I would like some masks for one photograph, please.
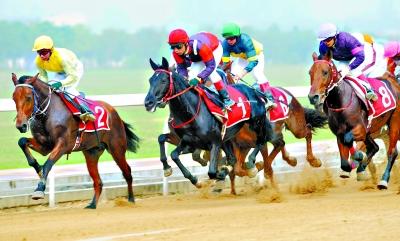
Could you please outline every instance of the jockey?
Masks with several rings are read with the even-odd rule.
[[[222,33],[224,40],[222,43],[223,49],[223,55],[222,60],[224,65],[228,64],[231,60],[232,55],[232,64],[231,71],[234,75],[234,80],[236,82],[243,78],[246,74],[251,72],[262,92],[266,93],[267,99],[266,108],[276,107],[276,104],[272,100],[273,98],[269,90],[270,86],[269,82],[264,73],[264,57],[262,44],[257,41],[246,34],[241,32],[240,27],[234,23],[228,23],[223,26]]]
[[[48,82],[53,89],[57,90],[62,88],[67,93],[71,95],[69,99],[81,95],[76,89],[83,74],[83,66],[74,53],[67,49],[63,48],[55,48],[52,39],[48,36],[42,35],[35,39],[32,51],[36,51],[38,55],[35,60],[35,63],[38,69],[41,80]],[[79,118],[84,121],[94,121],[96,118],[87,105],[80,101],[80,108],[82,113]],[[56,72],[55,79],[49,81],[47,72]]]
[[[387,43],[386,43],[384,47],[384,57],[388,59],[386,72],[384,76],[387,75],[392,78],[396,79],[396,82],[400,80],[399,68],[397,68],[400,64],[400,42],[396,41],[392,41]]]
[[[363,85],[367,90],[366,98],[372,100],[377,100],[377,96],[371,88],[366,77],[373,78],[382,76],[385,71],[386,65],[383,55],[383,50],[382,46],[374,42],[371,36],[359,34],[352,34],[345,32],[338,32],[337,28],[334,24],[328,23],[320,26],[318,33],[318,39],[320,42],[319,51],[321,56],[327,55],[330,51],[333,59],[339,61],[338,68],[341,72],[342,76],[352,75],[363,81]]]
[[[211,80],[219,94],[226,108],[229,108],[236,103],[232,100],[231,100],[225,88],[220,75],[216,71],[217,67],[221,60],[222,54],[222,47],[217,37],[211,33],[205,32],[201,32],[189,37],[184,29],[176,29],[170,32],[168,42],[173,52],[173,56],[176,62],[177,72],[185,77],[189,78],[189,83],[192,87],[203,82],[208,78]],[[188,66],[191,69],[188,71]]]

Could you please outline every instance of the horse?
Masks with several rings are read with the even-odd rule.
[[[356,94],[346,77],[342,78],[336,67],[332,61],[330,55],[320,58],[313,52],[313,64],[309,72],[311,83],[311,87],[308,96],[310,103],[319,109],[324,111],[328,117],[328,123],[331,130],[336,136],[341,160],[342,178],[348,178],[353,167],[348,160],[350,150],[353,158],[359,164],[357,168],[357,174],[363,174],[366,166],[371,160],[374,155],[379,149],[379,147],[370,135],[379,132],[383,126],[387,125],[389,130],[389,146],[387,149],[387,155],[388,161],[383,175],[378,185],[378,189],[387,189],[391,170],[398,153],[396,147],[399,136],[400,127],[398,124],[400,120],[400,92],[398,87],[389,81],[384,81],[392,94],[396,103],[395,107],[369,122],[368,117],[368,110],[364,103]],[[359,150],[352,151],[353,141],[360,142],[364,142],[366,147],[366,154]],[[378,92],[381,97],[388,96],[388,92],[379,90]]]
[[[155,73],[149,79],[150,87],[145,99],[145,107],[148,112],[155,112],[157,107],[164,107],[168,101],[171,116],[175,124],[174,129],[180,140],[178,145],[171,153],[171,158],[177,165],[182,172],[185,178],[189,179],[193,185],[199,188],[202,187],[202,183],[198,181],[197,177],[193,176],[180,161],[179,155],[185,153],[192,153],[197,149],[210,150],[210,162],[208,174],[210,180],[224,181],[230,170],[225,168],[218,170],[217,158],[221,147],[224,151],[229,165],[234,166],[236,159],[233,154],[231,139],[235,136],[245,123],[249,123],[250,127],[257,133],[256,147],[254,152],[258,152],[264,144],[270,137],[271,129],[266,120],[266,110],[264,104],[257,96],[255,91],[244,85],[236,85],[232,87],[246,96],[251,106],[251,113],[249,119],[238,123],[226,129],[224,136],[222,138],[222,124],[211,113],[206,106],[199,93],[194,87],[190,87],[185,79],[177,73],[169,71],[167,59],[163,58],[161,66],[155,63],[150,58],[150,64]],[[166,160],[166,158],[161,158],[164,170],[171,169]]]
[[[82,151],[85,157],[88,170],[93,181],[94,195],[92,200],[86,208],[95,209],[99,200],[103,185],[98,170],[98,161],[105,149],[109,152],[122,172],[128,186],[128,199],[131,203],[135,201],[132,187],[132,180],[131,169],[125,158],[126,151],[136,152],[139,146],[139,138],[132,130],[132,126],[123,121],[113,107],[105,102],[98,101],[101,107],[96,106],[95,112],[103,114],[108,113],[108,117],[107,122],[110,130],[100,130],[90,133],[86,132],[78,134],[79,120],[67,108],[60,96],[51,89],[48,84],[40,80],[37,75],[33,77],[29,76],[23,76],[18,79],[16,75],[12,73],[12,80],[15,86],[13,94],[13,99],[16,105],[17,114],[16,119],[16,128],[22,133],[26,133],[30,128],[33,138],[27,138],[23,137],[19,139],[18,143],[25,155],[29,165],[33,167],[39,176],[40,180],[37,187],[32,195],[32,200],[43,199],[48,175],[52,167],[64,154],[68,154],[73,151]],[[29,148],[45,156],[49,155],[44,165],[40,165],[32,155]],[[80,140],[80,145],[76,146],[78,135]]]
[[[243,128],[235,137],[233,142],[238,168],[239,169],[236,173],[243,173],[240,169],[244,167],[252,167],[254,163],[255,163],[258,171],[264,169],[264,177],[269,180],[272,186],[276,189],[276,184],[273,175],[272,163],[278,153],[281,152],[283,161],[284,160],[291,166],[297,166],[297,158],[290,156],[285,147],[285,142],[282,134],[284,127],[290,131],[297,139],[305,138],[307,150],[306,159],[312,167],[321,167],[321,162],[319,158],[315,157],[312,151],[312,134],[317,128],[321,128],[325,126],[327,122],[327,117],[321,112],[308,108],[303,107],[295,97],[286,89],[282,87],[278,87],[292,98],[288,106],[288,117],[284,119],[271,123],[274,135],[270,142],[273,146],[273,150],[268,154],[268,150],[266,143],[261,150],[261,153],[263,157],[263,162],[256,162],[254,154],[249,156],[249,161],[246,165],[245,159],[250,148],[254,148],[255,133],[247,128]],[[233,84],[235,83],[228,67],[226,69],[228,84]],[[276,100],[277,105],[283,104]]]

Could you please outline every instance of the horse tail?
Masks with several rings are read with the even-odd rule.
[[[127,139],[127,149],[132,152],[136,152],[139,147],[139,143],[140,139],[132,130],[133,130],[133,127],[129,124],[123,121],[125,131]]]
[[[314,131],[315,131],[316,128],[320,128],[324,127],[327,123],[328,118],[327,117],[325,114],[321,112],[314,109],[306,108],[304,108],[306,123],[311,125],[311,130]]]

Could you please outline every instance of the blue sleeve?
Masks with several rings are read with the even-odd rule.
[[[247,72],[251,72],[253,69],[258,63],[257,54],[252,40],[248,35],[244,34],[242,34],[242,38],[241,40],[243,44],[245,51],[246,56],[249,62],[249,63],[245,68],[245,69]]]
[[[229,45],[226,40],[223,40],[222,44],[223,50],[223,56],[221,57],[226,57],[230,58],[230,49]]]
[[[356,68],[362,64],[364,62],[365,58],[364,51],[361,51],[357,53],[353,56],[355,57],[354,62],[353,60],[349,66],[350,69],[352,70]]]

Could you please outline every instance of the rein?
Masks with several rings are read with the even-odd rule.
[[[38,99],[39,97],[36,91],[32,85],[28,84],[19,84],[15,85],[15,88],[20,87],[26,87],[31,88],[34,96],[34,110],[31,115],[29,119],[28,118],[28,123],[29,123],[37,116],[43,114],[46,112],[50,105],[52,92],[50,86],[49,87],[49,92],[46,99],[39,105],[38,102],[39,102]],[[46,106],[42,109],[39,108],[42,106],[45,101],[47,101],[47,102]]]
[[[191,86],[173,95],[174,91],[174,87],[173,82],[172,72],[163,69],[159,69],[154,72],[163,72],[168,74],[169,76],[169,88],[166,94],[162,99],[163,102],[168,102],[168,101],[177,97],[184,94],[185,93],[194,88],[194,86]],[[176,129],[181,128],[186,125],[187,125],[195,120],[194,119],[198,116],[200,110],[201,102],[201,97],[199,92],[198,95],[199,99],[198,103],[196,113],[188,120],[184,122],[177,125],[172,117],[171,121],[170,119],[171,125],[174,129]]]

